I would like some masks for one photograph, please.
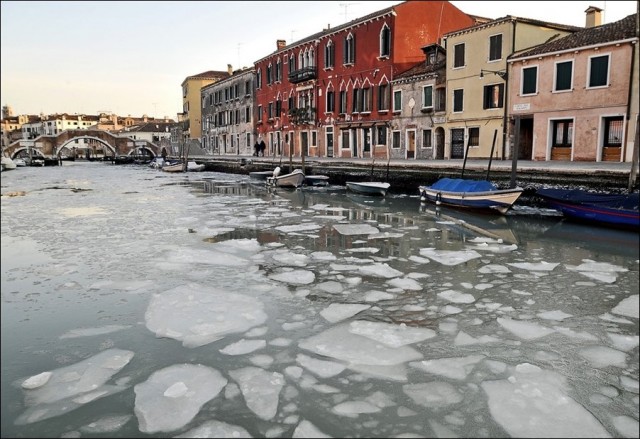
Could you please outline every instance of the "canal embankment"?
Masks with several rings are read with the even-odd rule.
[[[189,159],[205,164],[205,170],[248,175],[250,172],[272,170],[279,166],[283,174],[297,168],[304,169],[306,174],[321,174],[329,176],[331,184],[343,185],[347,181],[360,181],[369,180],[390,182],[392,191],[410,193],[417,192],[419,186],[432,184],[440,178],[447,177],[451,178],[488,179],[501,188],[511,186],[512,182],[530,192],[540,187],[547,186],[571,187],[614,192],[626,192],[630,184],[631,164],[614,162],[576,162],[554,161],[543,162],[519,160],[515,164],[510,160],[424,160],[390,160],[382,159],[373,161],[369,158],[325,158],[307,157],[303,162],[300,158],[275,157],[213,156],[196,156]],[[632,187],[636,190],[640,187],[636,178]]]

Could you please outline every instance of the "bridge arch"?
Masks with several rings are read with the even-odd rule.
[[[116,153],[116,149],[114,147],[104,140],[94,136],[90,136],[77,136],[69,139],[56,148],[54,152],[54,156],[58,157],[61,153],[64,148],[73,149],[67,146],[72,143],[74,143],[78,140],[91,140],[96,141],[102,145],[107,148],[112,152],[115,157]]]

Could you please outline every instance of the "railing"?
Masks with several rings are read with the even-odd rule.
[[[308,66],[310,67],[305,67],[289,73],[288,78],[291,83],[297,83],[309,80],[316,79],[317,77],[317,71],[316,66]]]

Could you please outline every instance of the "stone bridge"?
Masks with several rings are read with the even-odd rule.
[[[125,137],[116,136],[106,131],[98,130],[66,130],[56,135],[42,135],[32,140],[18,140],[4,149],[4,153],[13,158],[31,153],[36,155],[54,159],[64,155],[62,151],[66,149],[70,152],[78,147],[77,143],[82,139],[84,149],[96,147],[103,150],[104,156],[118,156],[136,154],[145,154],[154,157],[162,154],[162,149],[167,149],[166,153],[171,154],[167,148],[156,145],[145,140],[137,140]]]

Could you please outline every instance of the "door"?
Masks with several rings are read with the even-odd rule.
[[[407,136],[407,146],[406,157],[407,159],[416,158],[416,131],[414,130],[407,130],[406,134]]]
[[[358,142],[357,129],[351,129],[351,138],[352,146],[352,157],[358,157]]]
[[[532,149],[533,143],[533,117],[523,117],[520,121],[519,141],[518,150],[518,159],[523,160],[532,160],[533,153]]]
[[[451,159],[464,159],[464,129],[451,129]]]
[[[329,157],[333,157],[334,155],[334,140],[333,127],[327,127],[326,130],[326,156]]]
[[[622,116],[617,117],[609,117],[604,119],[604,135],[603,144],[602,161],[612,161],[617,162],[621,161],[621,156],[623,132],[624,121]]]

